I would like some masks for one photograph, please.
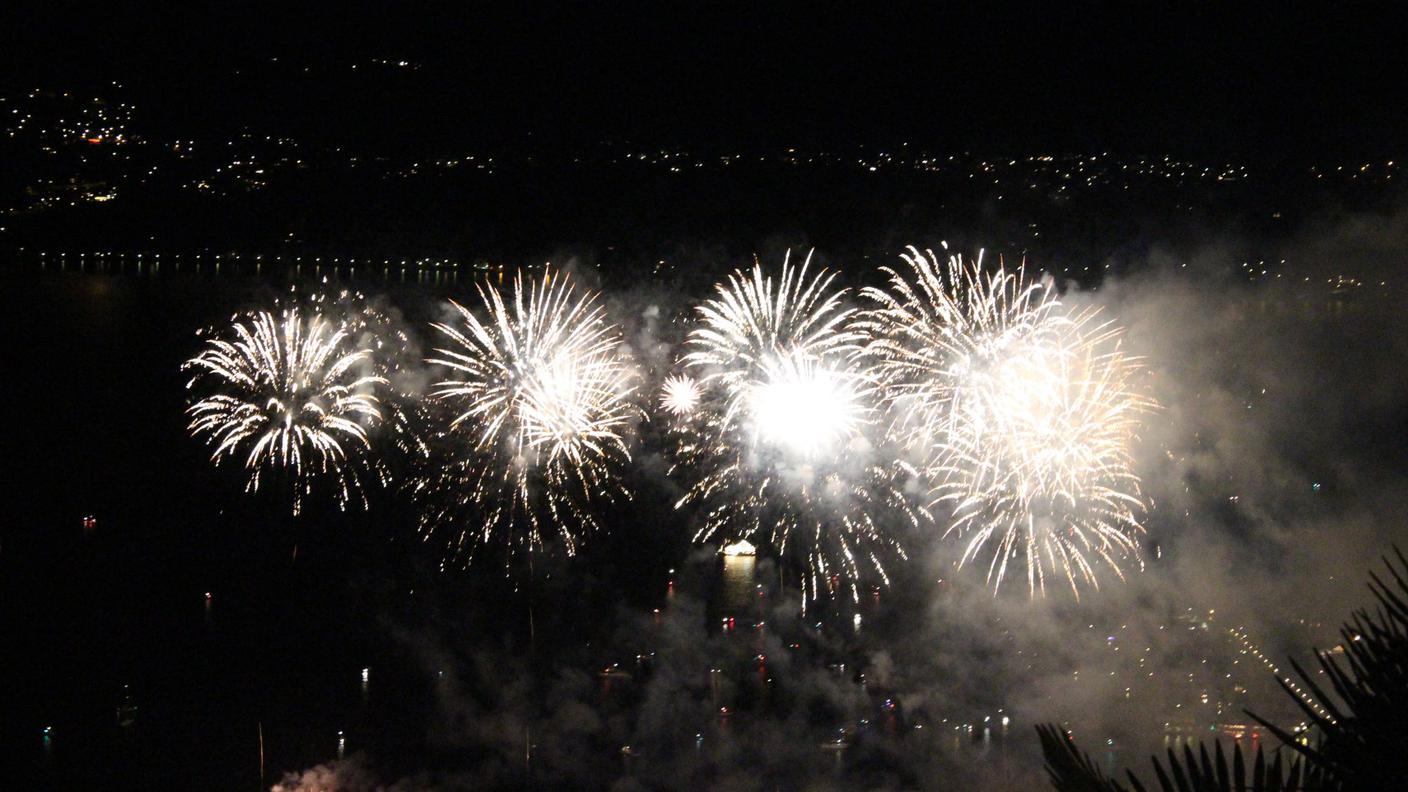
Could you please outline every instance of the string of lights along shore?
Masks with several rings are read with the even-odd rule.
[[[598,510],[632,498],[631,459],[647,422],[661,427],[670,476],[684,493],[675,504],[680,526],[702,545],[748,540],[793,572],[806,602],[891,584],[890,567],[907,562],[906,542],[929,533],[955,544],[959,567],[973,567],[997,593],[1012,577],[1024,577],[1031,596],[1040,596],[1057,579],[1078,598],[1082,589],[1142,568],[1140,541],[1147,508],[1131,450],[1157,405],[1145,392],[1143,364],[1124,350],[1117,318],[1064,305],[1053,282],[1016,267],[939,252],[909,248],[895,267],[881,268],[882,285],[853,291],[808,255],[734,271],[681,317],[687,329],[668,369],[651,382],[604,297],[560,268],[481,283],[464,302],[451,301],[423,337],[430,352],[407,360],[418,345],[361,295],[297,297],[208,331],[201,352],[190,360],[190,433],[210,445],[212,462],[242,461],[249,491],[277,481],[297,513],[311,497],[324,497],[339,507],[368,506],[365,488],[372,481],[414,503],[424,540],[442,551],[446,566],[473,567],[495,561],[511,572],[513,559],[559,545],[569,556],[604,527]]]

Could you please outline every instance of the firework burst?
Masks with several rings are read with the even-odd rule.
[[[816,599],[822,586],[847,588],[855,599],[862,574],[872,571],[888,584],[882,556],[904,552],[882,521],[894,511],[914,521],[916,515],[893,485],[889,470],[875,461],[870,435],[875,428],[875,382],[858,364],[865,337],[853,328],[854,311],[844,305],[845,290],[833,286],[835,275],[823,270],[809,276],[810,255],[798,268],[785,259],[779,279],[769,278],[758,264],[748,273],[736,272],[716,287],[717,295],[697,308],[699,324],[688,334],[682,366],[698,375],[701,394],[687,439],[679,445],[679,466],[697,478],[678,506],[693,505],[701,516],[696,541],[742,537],[770,545],[781,557],[802,557],[807,571],[802,577],[805,600]]]
[[[686,375],[673,375],[666,378],[662,386],[659,399],[660,407],[677,418],[687,418],[694,413],[699,404],[701,396],[698,383],[692,378]]]
[[[370,470],[380,476],[381,466],[371,454],[370,430],[383,420],[378,393],[388,381],[372,372],[372,350],[353,343],[344,325],[310,309],[288,308],[278,315],[260,311],[236,318],[227,332],[208,341],[202,351],[183,366],[194,373],[187,389],[210,389],[188,407],[189,431],[213,446],[212,460],[217,464],[229,457],[242,456],[248,473],[247,491],[257,491],[265,478],[277,472],[288,475],[293,485],[293,510],[296,515],[318,479],[334,481],[338,503],[344,507],[354,494],[366,504],[360,476]]]
[[[445,343],[428,361],[446,368],[446,378],[433,386],[432,397],[448,412],[436,444],[448,450],[412,488],[423,501],[422,530],[426,538],[448,531],[449,561],[469,562],[486,545],[500,544],[510,559],[518,550],[541,548],[545,526],[555,532],[569,554],[575,554],[581,533],[600,528],[588,505],[596,498],[628,497],[617,478],[620,465],[629,458],[627,437],[636,416],[632,373],[624,356],[620,330],[609,321],[595,294],[575,289],[567,275],[548,271],[538,282],[515,276],[509,296],[488,285],[480,285],[478,312],[452,302],[455,320],[434,325]]]
[[[868,353],[884,386],[891,435],[906,452],[908,463],[931,483],[933,504],[946,504],[952,516],[947,533],[962,537],[961,565],[987,556],[989,583],[999,588],[1012,560],[1021,558],[1032,594],[1044,590],[1048,573],[1065,578],[1078,597],[1081,582],[1098,588],[1097,561],[1122,578],[1124,565],[1141,565],[1137,539],[1146,507],[1130,452],[1143,414],[1154,406],[1135,386],[1143,367],[1121,349],[1119,330],[1090,311],[1068,314],[1046,284],[1028,282],[1022,269],[984,274],[981,259],[967,263],[955,254],[942,265],[937,256],[912,249],[904,257],[910,268],[906,275],[887,268],[889,288],[863,290],[875,304],[860,323],[875,337]]]

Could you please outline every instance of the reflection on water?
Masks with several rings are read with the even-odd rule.
[[[738,616],[751,613],[756,598],[755,565],[756,558],[752,556],[734,555],[724,555],[720,597],[720,609],[725,616]]]
[[[124,729],[131,729],[136,723],[138,708],[130,689],[130,685],[124,684],[121,697],[116,710],[117,724]]]

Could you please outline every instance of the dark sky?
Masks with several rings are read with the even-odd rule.
[[[1019,152],[1049,149],[1214,155],[1264,158],[1401,153],[1408,131],[1402,16],[1386,5],[1318,12],[1287,4],[1233,12],[1193,3],[942,4],[944,11],[879,3],[846,7],[828,3],[806,10],[678,1],[666,4],[564,3],[327,4],[273,12],[243,3],[181,4],[149,13],[129,4],[10,7],[3,14],[6,81],[124,79],[197,121],[255,120],[262,111],[296,126],[320,122],[432,139],[460,129],[465,136],[512,141],[532,131],[540,140],[587,141],[608,137],[697,145],[895,143]],[[275,55],[292,64],[329,65],[375,57],[411,58],[425,65],[412,79],[372,85],[343,71],[291,86],[278,74],[251,74],[246,67]]]

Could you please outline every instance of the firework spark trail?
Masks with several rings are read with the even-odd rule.
[[[293,510],[296,515],[319,477],[328,477],[338,484],[337,500],[344,507],[355,491],[366,504],[359,475],[363,469],[380,470],[370,452],[369,430],[383,419],[377,392],[387,384],[385,378],[369,373],[371,352],[350,342],[345,327],[314,311],[288,308],[277,318],[267,311],[236,318],[227,334],[209,340],[202,351],[183,366],[194,373],[187,387],[207,386],[213,391],[189,405],[189,432],[213,445],[212,461],[218,464],[228,456],[243,455],[248,472],[247,491],[257,491],[264,477],[278,470],[290,476],[294,486]]]
[[[872,570],[888,585],[881,555],[904,554],[893,534],[881,522],[892,514],[902,514],[914,523],[915,512],[894,485],[888,469],[874,462],[868,433],[875,429],[875,382],[858,364],[865,337],[851,327],[854,310],[844,306],[845,290],[832,286],[835,276],[823,270],[809,277],[810,257],[796,268],[788,257],[777,280],[765,275],[757,263],[748,275],[738,271],[716,287],[717,295],[697,308],[699,323],[687,336],[683,367],[699,375],[700,401],[676,456],[696,481],[676,506],[694,505],[701,515],[695,541],[748,536],[771,546],[781,556],[802,555],[807,571],[803,578],[804,602],[818,597],[823,582],[843,581],[855,599],[863,570]]]
[[[965,538],[960,566],[988,554],[988,581],[999,589],[1011,561],[1021,556],[1032,594],[1044,590],[1047,572],[1065,577],[1078,597],[1080,582],[1097,588],[1096,559],[1123,579],[1123,563],[1141,564],[1137,539],[1146,505],[1129,453],[1143,414],[1154,406],[1134,385],[1142,366],[1121,350],[1119,330],[1090,311],[1068,315],[1046,285],[1027,282],[1023,270],[983,273],[981,259],[966,264],[954,255],[942,266],[932,251],[924,255],[912,248],[904,257],[911,270],[905,275],[887,267],[888,289],[868,288],[862,293],[876,303],[859,324],[876,338],[867,353],[884,385],[892,437],[907,450],[909,463],[931,483],[932,505],[946,504],[952,514],[947,533]]]
[[[426,539],[448,529],[450,558],[469,562],[483,546],[499,540],[511,554],[526,546],[530,551],[542,545],[544,522],[554,528],[569,555],[576,552],[580,531],[600,529],[588,506],[595,498],[629,497],[615,475],[629,456],[627,437],[638,411],[633,402],[635,389],[618,327],[609,322],[594,293],[576,290],[567,275],[549,271],[537,282],[516,275],[509,298],[488,284],[478,287],[480,313],[452,302],[456,321],[434,325],[448,343],[428,361],[447,368],[446,379],[433,386],[432,397],[452,412],[439,434],[450,455],[412,486],[423,501],[422,532]]]

